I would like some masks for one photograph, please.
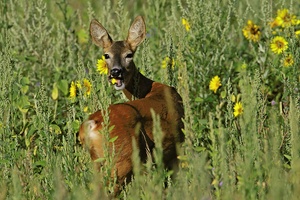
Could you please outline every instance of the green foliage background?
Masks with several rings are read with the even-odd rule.
[[[88,32],[89,23],[92,18],[97,18],[106,28],[115,40],[125,39],[131,21],[138,15],[144,15],[147,27],[147,39],[138,50],[135,57],[135,63],[147,76],[154,80],[175,86],[183,97],[185,110],[185,130],[186,140],[180,149],[180,166],[174,178],[170,179],[171,172],[164,171],[160,161],[161,149],[158,144],[155,150],[158,162],[155,167],[149,160],[142,168],[139,164],[138,154],[133,155],[135,166],[135,179],[119,196],[124,199],[297,199],[300,195],[300,140],[299,136],[300,110],[299,91],[300,69],[300,39],[296,37],[293,32],[300,29],[300,25],[275,33],[288,38],[289,46],[288,52],[294,56],[294,64],[287,68],[282,67],[281,55],[276,55],[270,51],[270,42],[274,34],[268,23],[276,16],[276,10],[286,8],[300,18],[300,1],[286,0],[271,1],[267,0],[239,1],[235,0],[210,1],[206,0],[138,1],[88,1],[62,0],[51,1],[35,0],[31,1],[1,0],[0,5],[0,174],[0,199],[106,199],[106,193],[112,190],[113,184],[99,189],[109,178],[109,168],[103,169],[101,174],[95,172],[88,154],[77,142],[77,134],[80,123],[91,113],[99,109],[105,109],[109,104],[127,101],[122,94],[113,90],[104,76],[97,74],[96,63],[102,54],[101,50],[92,44]],[[249,19],[261,27],[262,37],[257,44],[245,39],[241,31]],[[92,91],[90,96],[85,96],[83,91],[78,91],[76,99],[69,99],[69,88],[72,81],[81,81],[85,78],[92,82]],[[209,81],[216,75],[220,76],[222,85],[215,94],[209,90]],[[233,117],[233,106],[238,101],[242,102],[244,110],[243,114],[237,117]],[[175,60],[175,67],[161,68],[161,63],[166,56]],[[161,133],[158,119],[155,118],[155,128],[159,142]],[[189,21],[191,28],[187,32],[181,22],[182,17]]]

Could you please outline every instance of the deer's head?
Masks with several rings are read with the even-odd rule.
[[[97,20],[93,19],[90,24],[90,33],[93,40],[96,45],[103,48],[105,60],[107,64],[109,71],[108,77],[110,81],[114,78],[116,80],[114,84],[115,89],[120,90],[124,89],[134,76],[136,70],[137,70],[133,61],[133,57],[138,45],[144,40],[146,33],[145,23],[142,17],[138,16],[134,20],[129,29],[127,39],[122,41],[113,41],[107,31]]]

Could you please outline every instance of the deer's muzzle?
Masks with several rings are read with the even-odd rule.
[[[109,81],[110,79],[110,81],[114,86],[116,90],[121,90],[125,88],[123,73],[123,70],[120,68],[114,68],[110,70]]]
[[[111,68],[110,76],[117,79],[121,77],[122,77],[122,71],[124,70],[117,68],[113,68],[112,70]]]

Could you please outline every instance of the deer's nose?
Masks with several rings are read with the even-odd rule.
[[[115,77],[116,78],[121,76],[122,74],[122,69],[118,68],[115,68],[111,69],[110,73],[112,77]]]

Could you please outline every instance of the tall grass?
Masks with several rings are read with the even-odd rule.
[[[269,23],[276,17],[278,9],[286,8],[300,20],[300,2],[291,0],[287,1],[237,1],[233,0],[215,1],[150,1],[65,1],[47,1],[37,0],[31,1],[1,0],[0,5],[0,78],[0,153],[0,199],[105,199],[107,193],[113,189],[113,185],[106,185],[110,172],[108,167],[96,173],[87,151],[77,142],[77,134],[80,123],[91,113],[99,109],[105,110],[110,104],[127,101],[122,93],[114,91],[103,76],[96,71],[96,63],[102,54],[101,50],[91,43],[88,33],[89,21],[95,17],[104,25],[115,40],[125,39],[131,19],[140,14],[145,17],[147,28],[147,38],[136,54],[135,62],[141,71],[154,80],[175,86],[182,96],[185,110],[184,124],[185,142],[179,147],[180,155],[180,165],[177,172],[164,171],[161,160],[161,147],[157,145],[154,151],[156,165],[150,160],[141,166],[136,150],[133,156],[135,176],[133,182],[126,186],[119,197],[125,199],[296,199],[300,196],[300,183],[299,179],[300,161],[299,129],[300,117],[299,89],[300,71],[300,36],[294,33],[300,29],[300,24],[287,28],[271,28]],[[294,63],[288,67],[283,67],[284,54],[274,54],[270,48],[270,43],[276,35],[286,37],[289,46],[287,52],[293,56]],[[249,41],[243,35],[242,31],[249,19],[260,26],[261,36],[258,42]],[[71,99],[69,89],[72,82],[83,84],[84,79],[90,80],[92,87],[91,94],[87,96],[85,87],[77,88],[77,96]],[[162,141],[159,117],[153,113],[155,135],[158,144]],[[215,75],[220,77],[222,86],[215,93],[209,89],[209,82]],[[235,118],[233,108],[237,102],[242,102],[243,113]],[[171,60],[163,69],[162,62],[167,56]],[[183,18],[190,23],[190,31],[182,23]]]

